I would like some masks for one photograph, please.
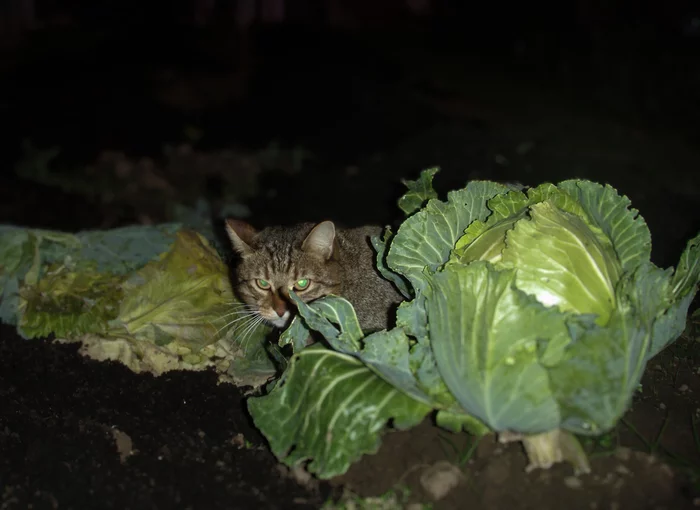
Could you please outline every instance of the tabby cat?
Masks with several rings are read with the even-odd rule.
[[[226,230],[234,248],[241,258],[235,273],[234,289],[252,315],[256,314],[277,328],[286,328],[294,314],[294,307],[288,294],[291,288],[305,303],[332,293],[343,297],[352,303],[363,331],[381,330],[391,326],[390,317],[394,316],[393,309],[403,299],[392,283],[382,278],[375,267],[375,254],[369,238],[381,232],[381,227],[370,226],[351,229],[337,229],[332,221],[324,221],[318,224],[306,223],[288,227],[269,227],[259,231],[243,221],[228,219],[226,223]]]

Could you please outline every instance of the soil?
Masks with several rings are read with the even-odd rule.
[[[558,55],[499,50],[487,58],[423,33],[334,35],[283,31],[261,35],[251,81],[238,88],[235,68],[224,64],[232,43],[225,35],[163,33],[156,44],[144,27],[124,34],[96,34],[74,29],[38,32],[12,59],[4,59],[5,73],[0,90],[9,101],[0,106],[8,134],[0,160],[4,167],[0,189],[0,222],[71,231],[168,220],[173,203],[193,201],[195,190],[214,202],[226,200],[221,183],[246,173],[240,165],[212,176],[210,159],[184,167],[184,175],[159,167],[165,143],[177,145],[186,154],[252,154],[276,139],[285,150],[301,145],[314,156],[299,169],[279,162],[255,169],[256,192],[244,198],[254,225],[332,219],[348,225],[395,222],[402,178],[414,178],[422,168],[441,166],[435,185],[443,192],[476,178],[534,183],[580,177],[609,183],[628,196],[648,222],[654,241],[653,261],[662,266],[674,265],[686,241],[700,229],[700,183],[695,172],[700,164],[697,133],[687,128],[700,88],[691,86],[698,70],[691,52],[682,63],[691,70],[681,76],[663,74],[682,58],[673,48],[659,49],[646,70],[633,49],[598,60],[562,50]],[[444,432],[427,420],[413,430],[387,433],[378,452],[359,461],[344,475],[330,481],[302,480],[279,465],[246,415],[244,389],[218,383],[214,373],[172,372],[159,377],[131,373],[125,366],[81,358],[75,346],[19,338],[11,327],[0,326],[0,509],[49,508],[317,508],[349,491],[363,499],[409,488],[399,504],[431,503],[433,508],[518,509],[679,509],[700,506],[700,440],[694,423],[700,418],[699,334],[694,328],[651,361],[631,409],[614,432],[583,442],[590,453],[593,473],[576,478],[568,465],[526,474],[524,453],[517,444],[500,445],[488,436],[475,446],[471,437]],[[66,180],[96,162],[105,151],[121,151],[134,167],[146,157],[154,162],[156,181],[138,180],[133,172],[115,171],[108,190],[97,183],[108,168],[81,178],[95,182],[94,192],[77,191],[14,169],[24,137],[39,147],[61,146],[56,163]],[[616,57],[629,73],[624,80],[605,71]],[[316,48],[322,46],[336,57],[328,63]],[[651,97],[631,85],[639,76]],[[185,135],[194,128],[204,134],[200,140]],[[435,502],[434,490],[450,489]]]
[[[45,340],[27,342],[17,336],[13,328],[2,326],[0,330],[0,405],[3,413],[0,419],[0,470],[3,485],[2,508],[84,508],[88,509],[167,508],[316,508],[330,492],[327,488],[301,486],[277,466],[274,456],[262,446],[265,442],[246,416],[243,393],[233,385],[217,385],[217,374],[210,372],[173,372],[160,377],[135,374],[123,365],[111,362],[98,362],[79,356],[76,345],[58,345]]]

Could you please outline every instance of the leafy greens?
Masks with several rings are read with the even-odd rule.
[[[249,400],[250,413],[280,459],[293,466],[311,460],[307,468],[323,479],[338,474],[353,460],[373,449],[390,420],[415,424],[435,409],[437,424],[455,431],[464,429],[481,435],[491,429],[504,441],[522,440],[530,461],[529,469],[546,467],[567,459],[579,473],[591,469],[575,435],[596,435],[610,430],[627,410],[649,359],[680,335],[700,278],[700,235],[689,242],[675,271],[659,269],[651,261],[651,236],[644,220],[614,188],[584,180],[567,180],[556,185],[548,183],[524,191],[487,181],[473,181],[439,201],[431,185],[437,169],[430,169],[415,181],[404,181],[409,189],[398,205],[408,215],[395,234],[388,228],[382,237],[373,239],[380,274],[396,284],[407,299],[398,309],[395,329],[363,335],[350,303],[333,295],[305,304],[292,294],[300,314],[281,338],[297,352],[282,379],[267,395]],[[406,402],[399,407],[376,412],[381,397],[358,389],[371,377],[402,393]],[[372,411],[372,427],[356,426],[351,420],[342,435],[332,433],[339,412],[361,413],[363,400],[367,412]],[[315,346],[313,371],[305,341],[311,329],[321,333],[332,351]],[[362,382],[347,388],[327,381],[328,374],[349,381],[362,370]],[[339,452],[342,462],[327,453]]]
[[[18,333],[26,338],[54,336],[61,340],[82,342],[83,352],[95,358],[119,360],[134,370],[160,373],[177,368],[198,369],[214,366],[224,379],[243,385],[260,386],[276,372],[265,348],[264,338],[270,330],[264,326],[252,327],[252,322],[233,321],[231,312],[237,303],[230,286],[227,267],[208,239],[196,232],[174,223],[155,226],[138,226],[102,231],[91,231],[75,234],[0,225],[0,320],[17,326]]]

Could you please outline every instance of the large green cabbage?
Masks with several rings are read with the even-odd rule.
[[[337,474],[362,454],[376,450],[383,426],[394,417],[404,424],[416,423],[435,409],[438,424],[454,430],[495,431],[502,440],[522,440],[530,460],[530,469],[568,459],[579,473],[589,470],[587,459],[573,434],[594,435],[610,430],[627,410],[649,359],[680,335],[700,277],[700,235],[689,242],[675,271],[656,267],[650,260],[651,236],[644,220],[614,188],[579,179],[542,185],[524,192],[486,181],[470,182],[465,188],[449,193],[446,201],[438,200],[432,188],[433,168],[415,181],[408,181],[409,191],[399,204],[408,216],[395,234],[388,230],[382,238],[373,239],[380,271],[400,288],[408,300],[398,308],[396,329],[363,336],[350,303],[334,295],[307,305],[295,298],[301,314],[283,336],[282,343],[291,343],[297,352],[281,382],[268,395],[248,401],[252,416],[280,458],[291,465],[314,458],[308,468],[322,478]],[[307,372],[311,357],[303,347],[309,328],[321,332],[330,349],[349,357],[330,356],[334,377],[351,377],[361,360],[374,376],[388,383],[366,394],[333,384],[317,374],[329,374],[315,347],[313,372]],[[350,409],[357,418],[343,425],[352,429],[339,436],[328,432],[337,422],[338,409]],[[305,418],[303,427],[286,415],[290,412]],[[403,403],[399,406],[394,390],[403,392]],[[322,448],[309,436],[323,437]],[[318,404],[318,391],[326,396],[322,405]],[[302,371],[309,374],[306,380],[295,375]],[[392,410],[382,404],[391,398]],[[327,452],[335,452],[333,463]]]

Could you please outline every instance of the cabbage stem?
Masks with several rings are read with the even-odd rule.
[[[522,442],[529,461],[526,472],[536,469],[549,469],[553,464],[566,461],[572,465],[576,475],[590,472],[590,466],[586,455],[577,438],[570,432],[559,429],[533,435],[525,435],[508,432],[499,433],[499,441],[504,443],[518,440]]]

